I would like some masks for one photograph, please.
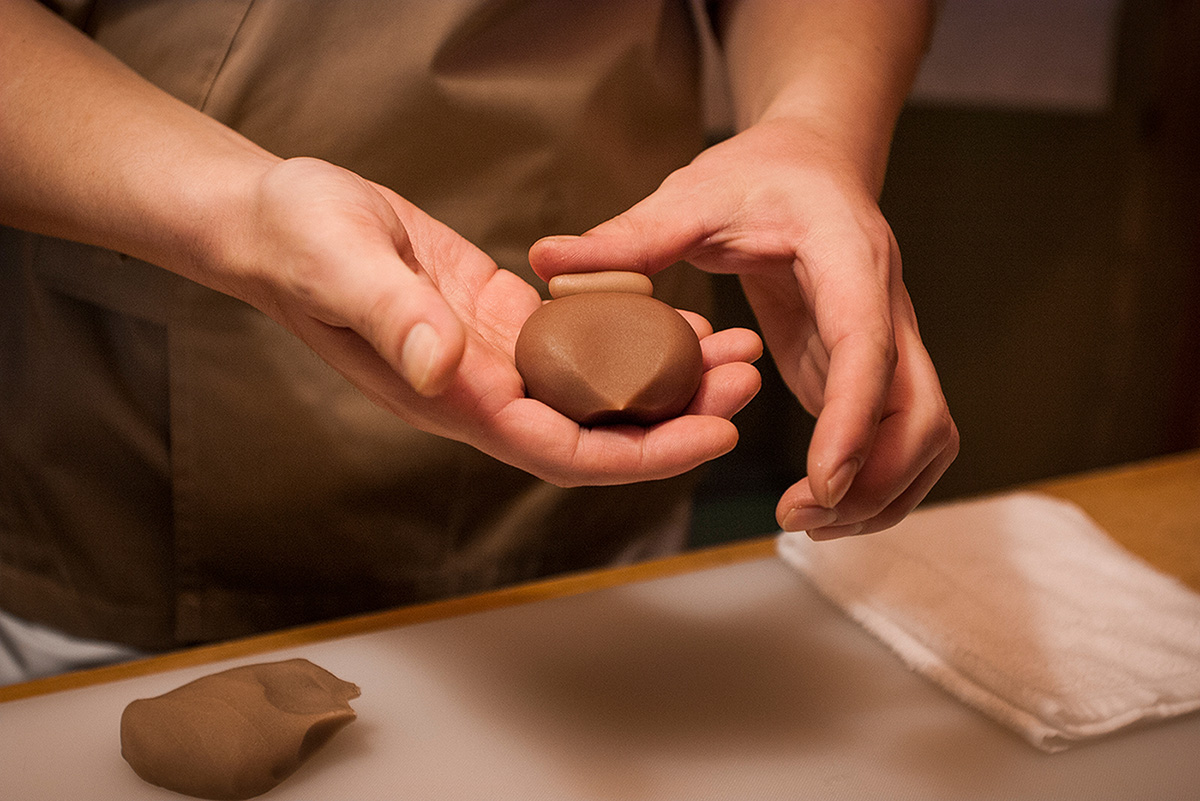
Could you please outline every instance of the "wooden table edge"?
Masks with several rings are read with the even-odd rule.
[[[759,537],[625,566],[605,568],[565,575],[463,597],[410,606],[151,656],[143,659],[44,678],[0,688],[0,703],[229,659],[244,657],[365,633],[598,590],[606,588],[775,556],[776,534]],[[1182,469],[1200,469],[1200,451],[1190,451],[1036,482],[1014,488],[1048,493],[1071,501],[1078,492],[1099,482],[1119,484],[1123,479]]]
[[[574,573],[471,595],[392,609],[213,644],[159,654],[128,662],[73,672],[0,687],[0,703],[229,659],[244,657],[355,635],[555,598],[580,594],[601,589],[774,556],[775,536],[765,536],[628,565]]]

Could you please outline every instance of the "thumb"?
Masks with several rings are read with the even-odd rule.
[[[444,391],[455,377],[466,348],[467,333],[461,321],[443,295],[439,286],[418,256],[410,230],[397,216],[386,219],[389,238],[366,237],[358,242],[363,249],[355,260],[354,280],[342,288],[350,296],[341,299],[345,307],[363,311],[354,326],[384,360],[419,394],[426,397],[436,397]],[[426,236],[433,240],[435,233],[426,231]],[[383,193],[384,200],[394,201]]]
[[[421,395],[431,398],[442,393],[453,379],[465,349],[465,332],[461,323],[431,282],[416,276],[417,280],[400,294],[389,315],[377,305],[376,312],[384,312],[384,316],[376,320],[370,337],[376,349],[401,375],[410,386]]]
[[[445,391],[455,376],[465,351],[466,335],[464,327],[429,280],[413,275],[411,280],[401,280],[398,286],[378,287],[365,305],[352,295],[346,313],[339,313],[332,307],[319,311],[301,308],[282,309],[277,303],[264,309],[370,397],[389,395],[389,391],[379,390],[372,392],[361,380],[382,366],[390,373],[398,376],[416,393],[425,397],[436,397]]]
[[[651,275],[683,259],[704,240],[709,231],[694,215],[681,215],[679,210],[688,207],[668,189],[661,188],[625,212],[578,236],[559,235],[546,237],[534,243],[529,252],[530,265],[540,278],[548,280],[558,274],[610,270],[628,270]]]
[[[441,394],[454,376],[466,347],[466,335],[460,322],[437,290],[427,284],[412,295],[407,296],[403,304],[411,313],[400,315],[400,324],[395,335],[384,339],[376,347],[420,396],[433,397]],[[390,345],[394,348],[399,342],[398,352],[386,353]]]
[[[327,287],[326,307],[342,311],[316,317],[327,326],[353,330],[418,394],[429,398],[441,394],[453,380],[466,348],[466,330],[432,280],[425,273],[415,271],[392,253],[374,261],[366,257],[355,261],[361,271],[354,281]]]

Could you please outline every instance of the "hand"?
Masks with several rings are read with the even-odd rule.
[[[692,319],[700,334],[707,372],[687,415],[651,428],[584,429],[526,397],[512,360],[516,333],[539,301],[537,293],[514,275],[500,270],[485,255],[393,193],[325,162],[309,159],[282,160],[150,83],[42,5],[33,1],[4,3],[0,28],[0,142],[0,221],[31,231],[115,249],[246,301],[287,327],[374,401],[421,429],[472,444],[499,459],[559,484],[618,483],[673,476],[731,449],[737,432],[728,419],[758,390],[758,373],[746,362],[759,356],[762,345],[751,331],[711,333],[704,320]]]
[[[715,333],[701,317],[688,316],[701,339],[706,371],[700,389],[685,415],[652,427],[583,428],[539,402],[527,398],[512,356],[521,324],[542,303],[536,291],[514,274],[499,269],[484,253],[392,192],[326,162],[298,158],[272,167],[260,182],[245,218],[250,221],[229,251],[238,259],[200,277],[209,285],[248,301],[284,325],[379,405],[420,429],[471,444],[494,457],[558,484],[610,484],[670,477],[732,449],[737,432],[728,419],[756,393],[760,377],[749,363],[762,352],[758,336],[746,330]]]
[[[801,120],[775,118],[758,124],[701,154],[694,162],[669,176],[655,193],[625,213],[578,237],[553,237],[535,244],[530,261],[539,275],[633,266],[650,274],[681,259],[712,272],[737,273],[783,379],[817,421],[808,454],[808,476],[785,492],[777,508],[778,523],[787,530],[803,529],[819,539],[880,530],[900,521],[927,493],[958,453],[958,436],[930,360],[921,341],[911,303],[902,282],[898,246],[874,199],[869,172],[846,160],[837,147]]]

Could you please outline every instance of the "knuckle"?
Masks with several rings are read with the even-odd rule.
[[[935,418],[933,428],[933,441],[937,450],[948,455],[952,458],[957,455],[960,447],[960,436],[959,429],[950,415],[948,407],[943,404]]]
[[[868,522],[864,531],[866,533],[876,533],[893,527],[905,519],[915,506],[906,505],[900,506],[890,506],[882,510]]]

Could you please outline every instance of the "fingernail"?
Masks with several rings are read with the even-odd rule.
[[[541,238],[534,243],[535,246],[549,245],[552,246],[569,242],[579,239],[579,236],[571,235],[557,234],[555,235],[549,235]]]
[[[420,322],[412,327],[403,344],[401,355],[401,372],[406,381],[421,395],[430,395],[430,385],[441,348],[441,341],[435,329],[427,322]]]
[[[833,507],[840,503],[848,491],[860,467],[859,460],[852,458],[842,464],[828,481],[826,487],[829,499],[828,506]]]
[[[828,526],[821,528],[806,530],[809,537],[815,541],[821,541],[832,540],[840,538],[860,535],[865,529],[865,523],[857,523],[839,526]]]
[[[792,509],[787,513],[782,522],[784,531],[804,531],[829,526],[837,521],[837,513],[832,509],[816,506],[800,506]]]

